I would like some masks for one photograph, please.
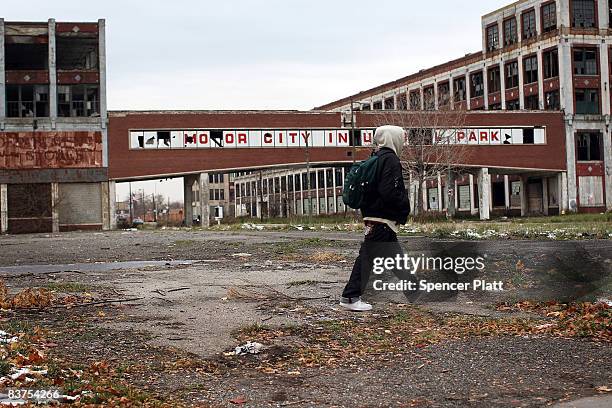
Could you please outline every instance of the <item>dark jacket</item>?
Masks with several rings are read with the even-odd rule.
[[[361,209],[363,217],[372,217],[381,218],[397,222],[402,225],[406,224],[408,216],[410,212],[410,205],[407,191],[404,184],[401,164],[397,155],[390,148],[382,148],[374,154],[379,157],[378,164],[376,182],[367,193],[364,198],[364,202]]]

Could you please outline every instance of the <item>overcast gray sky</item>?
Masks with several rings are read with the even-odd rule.
[[[454,0],[419,1],[393,0],[362,1],[356,0],[313,0],[305,1],[271,0],[260,1],[236,0],[215,1],[203,0],[109,0],[97,2],[69,0],[32,0],[26,3],[4,0],[0,12],[6,21],[44,21],[52,17],[59,21],[93,21],[104,17],[107,21],[108,108],[112,110],[137,109],[308,109],[481,49],[480,19],[482,15],[508,4],[512,0],[494,0],[458,2]],[[177,196],[180,191],[173,182],[160,189]]]

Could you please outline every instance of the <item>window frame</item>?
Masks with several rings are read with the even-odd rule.
[[[496,50],[500,48],[500,39],[499,24],[496,22],[486,27],[487,51],[492,51]],[[495,30],[495,32],[492,36],[492,30]]]
[[[507,90],[517,88],[518,88],[520,84],[519,73],[520,75],[520,70],[518,62],[518,60],[514,60],[507,62],[504,64],[504,68],[505,88]],[[516,68],[516,74],[511,77],[508,74],[508,70],[510,66],[512,66]],[[509,79],[514,78],[515,75],[516,79],[516,83],[511,86],[509,86],[510,83],[514,83],[514,81],[509,81]]]
[[[579,88],[574,90],[575,110],[575,114],[582,115],[601,115],[601,97],[599,88]],[[585,104],[594,102],[586,102],[587,96],[587,92],[591,90],[590,95],[597,95],[597,101],[595,102],[596,112],[590,112],[592,111],[584,112],[578,112],[579,103],[578,96],[579,92],[583,92],[585,101],[581,101]]]
[[[519,42],[518,33],[517,21],[515,15],[504,20],[503,21],[503,28],[504,46],[510,46],[515,44]],[[510,29],[512,29],[512,33],[508,29],[508,24],[510,24]]]
[[[570,24],[571,28],[585,29],[589,29],[598,28],[598,9],[596,0],[570,0]],[[593,5],[593,20],[592,25],[588,26],[579,26],[576,24],[577,20],[577,11],[573,6],[579,3],[584,4],[589,3]],[[587,9],[584,9],[580,11],[583,11]]]
[[[558,49],[557,47],[553,47],[542,52],[543,68],[543,78],[546,79],[556,78],[559,77],[559,66]],[[554,71],[552,68],[551,59],[546,57],[556,55],[555,59],[556,63]]]
[[[577,162],[601,162],[604,160],[603,143],[603,135],[601,132],[593,131],[586,131],[577,131],[575,134],[575,156]],[[581,154],[581,143],[580,138],[587,136],[589,137],[585,139],[586,145],[586,158],[580,158]],[[593,151],[592,146],[596,146],[596,150],[598,154],[598,158],[593,158]],[[596,143],[593,143],[593,135],[597,139]]]
[[[542,33],[546,33],[551,32],[557,30],[557,8],[556,1],[553,1],[546,3],[541,6],[541,21]],[[547,25],[546,23],[551,21],[554,16],[554,25],[552,24]],[[546,13],[547,9],[550,9],[551,7],[554,11]],[[551,19],[547,21],[547,15]]]
[[[491,66],[487,68],[487,78],[488,92],[489,94],[496,93],[501,91],[501,70],[499,65],[494,65],[496,66]],[[496,73],[496,78],[491,78],[491,74]]]
[[[484,96],[484,74],[482,70],[478,71],[470,72],[469,76],[470,80],[470,98],[478,98]],[[475,83],[474,79],[480,76],[480,83]]]
[[[573,75],[578,76],[599,76],[599,51],[597,47],[581,46],[572,47],[572,59]],[[589,65],[586,58],[587,54],[591,52],[594,54],[595,59],[593,64]],[[576,53],[580,53],[582,57],[579,65],[575,57],[576,57]],[[592,71],[587,72],[587,67],[594,67],[595,71],[591,72]],[[578,72],[579,66],[582,66],[583,73]]]
[[[537,83],[538,81],[539,68],[538,63],[537,54],[533,55],[530,55],[523,58],[523,84],[526,85]],[[535,63],[535,69],[533,68]],[[531,68],[528,70],[528,66]]]
[[[537,37],[537,31],[536,16],[535,9],[531,8],[521,13],[521,37],[522,41],[526,41]]]

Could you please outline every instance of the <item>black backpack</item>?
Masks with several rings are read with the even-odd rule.
[[[345,205],[354,209],[361,209],[365,197],[371,185],[375,183],[378,166],[378,156],[374,155],[368,159],[352,166],[345,178],[342,197]]]

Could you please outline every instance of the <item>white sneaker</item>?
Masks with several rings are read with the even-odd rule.
[[[372,305],[368,303],[364,302],[360,299],[357,300],[352,302],[348,299],[343,298],[340,302],[340,306],[348,310],[359,312],[363,312],[372,310]]]

